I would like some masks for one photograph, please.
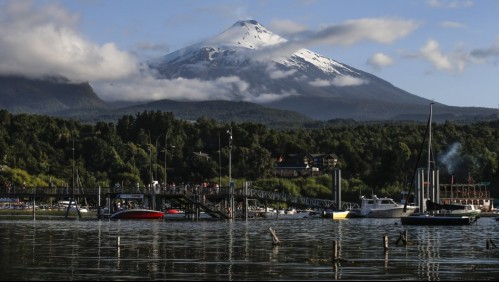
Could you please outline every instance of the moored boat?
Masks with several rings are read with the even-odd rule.
[[[164,217],[164,212],[160,211],[145,209],[126,209],[117,212],[111,215],[109,219],[163,219]]]
[[[333,211],[331,215],[331,218],[334,219],[343,219],[355,217],[358,217],[359,214],[358,211],[350,210],[345,210],[343,211]]]
[[[404,205],[395,202],[392,198],[384,197],[378,198],[375,194],[370,198],[363,196],[361,198],[361,207],[358,216],[362,217],[377,218],[395,218],[404,217],[414,213],[417,207],[410,205],[404,211]]]
[[[462,205],[456,204],[437,204],[430,202],[432,201],[427,201],[427,210],[432,211],[438,214],[448,216],[455,216],[459,217],[464,216],[476,217],[480,217],[482,211],[474,206],[475,205],[469,204]]]
[[[402,225],[470,225],[476,221],[476,217],[468,216],[458,216],[438,215],[422,213],[423,214],[416,214],[409,216],[400,218]]]
[[[427,163],[426,177],[425,177],[423,168],[415,171],[413,180],[410,185],[414,184],[414,179],[417,179],[417,184],[416,188],[418,197],[419,213],[409,216],[400,218],[402,225],[470,225],[475,222],[479,216],[465,216],[461,215],[456,212],[452,215],[452,211],[459,210],[463,213],[466,209],[453,205],[441,205],[436,203],[435,199],[439,192],[439,185],[437,184],[439,177],[438,170],[431,170],[431,140],[432,108],[433,102],[430,105],[430,113],[426,130],[422,146],[426,140],[426,134],[428,134],[427,151],[428,160]],[[441,212],[441,208],[445,206],[450,212],[446,214]],[[418,163],[421,155],[421,152],[418,158]],[[410,189],[408,195],[412,194]],[[407,207],[407,200],[405,205]]]
[[[80,205],[75,202],[77,201],[68,201],[64,200],[58,202],[57,207],[61,209],[67,209],[69,205],[69,210],[70,212],[74,212],[78,211],[84,213],[88,212],[88,209],[84,207],[78,206]]]

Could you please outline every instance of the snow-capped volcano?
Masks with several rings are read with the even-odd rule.
[[[345,72],[351,72],[351,75],[360,75],[351,69],[335,61],[303,48],[297,48],[295,44],[289,44],[287,40],[271,32],[254,20],[238,21],[231,27],[215,37],[169,54],[154,62],[150,64],[162,70],[172,64],[179,64],[177,63],[190,64],[191,69],[196,69],[195,64],[211,62],[210,66],[214,67],[218,65],[223,58],[223,66],[229,63],[236,64],[248,63],[248,61],[259,62],[265,65],[278,64],[288,68],[305,68],[305,63],[309,63],[325,73],[333,75],[340,75]],[[203,59],[202,63],[192,58]]]
[[[273,33],[254,20],[239,21],[215,37],[181,49],[149,62],[150,66],[157,70],[159,78],[173,79],[180,78],[223,82],[224,88],[219,90],[226,93],[224,100],[253,102],[280,109],[297,111],[315,119],[324,120],[336,118],[352,118],[360,120],[373,119],[391,119],[401,115],[420,114],[426,116],[428,106],[431,101],[409,93],[394,86],[388,82],[368,73],[330,59],[302,47],[299,40],[289,40]]]

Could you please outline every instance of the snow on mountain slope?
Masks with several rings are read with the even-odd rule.
[[[233,26],[212,39],[207,40],[205,44],[209,45],[213,44],[217,46],[236,47],[243,47],[251,49],[257,49],[264,46],[269,46],[281,43],[286,42],[286,39],[274,34],[258,23],[258,21],[250,20],[248,21],[238,21]]]
[[[252,20],[246,21],[238,21],[231,27],[215,37],[179,50],[162,57],[159,61],[151,61],[150,64],[157,67],[168,64],[177,63],[194,63],[193,57],[200,58],[199,55],[200,50],[205,50],[206,54],[203,58],[212,63],[222,57],[226,59],[231,58],[232,60],[241,62],[245,59],[252,59],[255,51],[266,52],[267,48],[278,47],[279,45],[284,44],[289,41],[281,37],[272,33],[256,21]],[[304,61],[309,63],[326,73],[337,75],[343,74],[338,69],[358,74],[353,70],[342,64],[306,49],[299,49],[290,56],[274,56],[271,60],[284,66],[301,68]]]

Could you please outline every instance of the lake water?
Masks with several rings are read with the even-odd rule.
[[[492,218],[480,218],[475,225],[467,226],[402,226],[399,219],[358,219],[339,220],[321,219],[268,220],[229,221],[145,220],[137,221],[83,220],[0,220],[0,280],[249,280],[458,280],[499,280],[499,248],[486,248],[488,238],[499,247],[499,223]],[[407,230],[408,244],[395,244],[401,232]],[[282,244],[273,245],[269,227],[274,229]],[[333,261],[333,242],[337,243],[340,261]],[[386,234],[389,240],[388,250],[384,249],[383,238]]]

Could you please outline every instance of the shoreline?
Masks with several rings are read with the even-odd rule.
[[[0,209],[0,220],[6,220],[4,219],[15,220],[26,220],[41,219],[46,220],[50,219],[57,220],[65,219],[72,220],[84,220],[97,219],[97,212],[95,211],[81,212],[81,219],[76,211],[69,211],[67,218],[65,210],[36,210],[34,214],[32,209],[18,209],[20,210],[12,209]]]

